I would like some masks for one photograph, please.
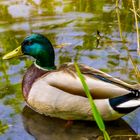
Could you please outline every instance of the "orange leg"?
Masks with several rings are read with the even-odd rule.
[[[68,120],[65,125],[65,128],[70,128],[72,125],[74,121],[72,120]]]

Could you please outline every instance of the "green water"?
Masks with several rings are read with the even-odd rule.
[[[137,54],[136,48],[137,50],[136,32],[134,16],[130,9],[132,5],[131,1],[122,0],[119,4],[119,8],[116,8],[116,0],[109,1],[103,0],[76,0],[78,1],[70,0],[37,0],[17,1],[0,0],[0,55],[1,56],[18,46],[22,42],[23,38],[32,33],[40,33],[46,35],[51,41],[54,46],[64,43],[68,44],[61,48],[55,48],[56,58],[56,64],[60,65],[66,62],[71,62],[75,60],[101,70],[109,74],[129,83],[139,83],[140,79],[140,76],[135,73],[134,64],[140,67],[140,58]],[[2,133],[0,136],[0,140],[33,140],[38,137],[39,140],[47,139],[45,134],[49,134],[49,132],[54,131],[58,133],[50,133],[54,136],[52,138],[48,137],[48,140],[55,139],[55,140],[59,137],[63,140],[68,139],[67,136],[70,137],[68,134],[74,135],[73,139],[81,140],[80,139],[79,133],[83,133],[83,129],[87,129],[81,124],[76,124],[76,128],[73,128],[69,133],[65,132],[65,137],[63,136],[62,131],[57,131],[61,125],[62,120],[54,120],[56,123],[56,127],[51,118],[47,119],[53,123],[44,123],[44,118],[34,112],[31,112],[29,108],[24,108],[25,104],[21,91],[21,86],[22,78],[26,70],[31,64],[33,60],[32,58],[26,57],[14,59],[8,61],[4,61],[0,58],[0,129],[3,128]],[[124,117],[125,120],[136,133],[140,134],[140,121],[139,117],[140,113],[140,109],[139,109]],[[136,8],[140,8],[140,2],[136,1]],[[90,135],[91,128],[85,135]],[[140,18],[138,18],[139,26],[140,24]],[[40,138],[39,135],[45,136]],[[77,131],[73,132],[73,129]],[[122,132],[118,132],[119,135]]]

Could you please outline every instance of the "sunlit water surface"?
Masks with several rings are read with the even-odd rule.
[[[140,66],[140,59],[137,54],[136,50],[137,48],[135,26],[134,17],[130,9],[132,6],[130,1],[121,1],[119,10],[115,8],[115,1],[109,1],[101,0],[100,2],[97,0],[92,1],[88,0],[84,1],[85,0],[46,0],[30,0],[26,1],[2,0],[0,2],[0,54],[1,56],[18,46],[22,42],[23,38],[32,33],[40,33],[46,35],[51,41],[54,46],[65,43],[65,46],[61,48],[55,48],[56,56],[56,64],[60,65],[66,62],[70,62],[77,61],[101,70],[109,74],[129,83],[139,83],[140,79],[139,75],[137,75],[134,69],[135,65]],[[44,117],[41,116],[27,108],[23,110],[25,103],[22,96],[21,89],[21,84],[22,78],[26,70],[31,65],[33,58],[27,59],[27,57],[19,58],[7,61],[3,61],[0,56],[0,120],[0,124],[4,126],[9,125],[9,128],[5,129],[2,135],[0,135],[0,140],[33,140],[37,138],[41,140],[46,139],[51,140],[64,139],[82,139],[84,137],[78,134],[83,133],[87,138],[94,130],[88,126],[89,130],[85,135],[82,130],[87,128],[79,123],[69,132],[64,129],[60,132],[58,126],[63,127],[63,120],[55,120],[56,124],[51,122],[51,118],[46,118],[50,123],[44,123]],[[140,132],[140,109],[137,110],[124,117],[125,120],[138,135]],[[97,130],[96,124],[93,124]],[[56,133],[48,133],[54,131]],[[74,135],[71,138],[69,135]],[[99,32],[100,36],[96,33]],[[124,125],[122,122],[122,128]],[[121,135],[121,132],[117,133]],[[65,133],[61,132],[65,131]]]

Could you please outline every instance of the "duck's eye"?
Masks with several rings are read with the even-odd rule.
[[[32,45],[34,43],[31,41],[24,41],[24,43],[23,41],[21,45],[25,47],[26,46]]]
[[[28,41],[27,44],[28,45],[32,45],[34,43],[32,41]]]

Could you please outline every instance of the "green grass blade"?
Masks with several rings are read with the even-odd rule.
[[[105,140],[110,140],[108,133],[106,132],[104,123],[100,114],[93,100],[88,87],[86,83],[83,75],[82,75],[78,66],[77,63],[74,63],[76,70],[83,86],[85,93],[89,100],[89,101],[92,111],[93,116],[100,130],[103,132]]]
[[[110,138],[107,132],[108,131],[104,131],[103,133],[104,137],[105,140],[110,140]]]

